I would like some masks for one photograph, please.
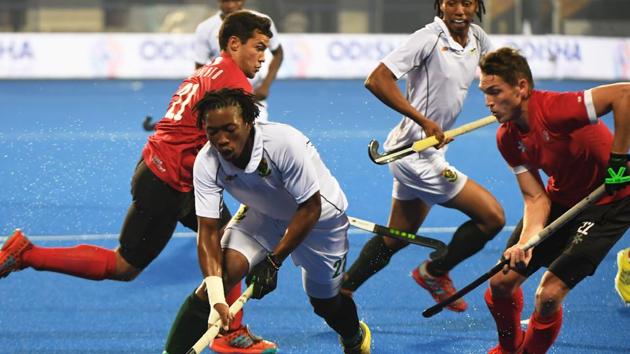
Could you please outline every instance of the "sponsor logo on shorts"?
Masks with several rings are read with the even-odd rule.
[[[442,171],[442,175],[448,182],[453,183],[457,181],[458,177],[457,173],[454,171],[448,168],[447,168]]]

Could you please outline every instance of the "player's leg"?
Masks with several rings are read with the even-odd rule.
[[[625,233],[630,225],[630,198],[626,198],[607,205],[595,205],[585,211],[563,228],[569,237],[564,241],[565,246],[562,253],[553,260],[543,277],[536,293],[536,303],[535,310],[530,319],[525,339],[524,347],[526,351],[535,353],[547,351],[552,345],[560,330],[562,323],[562,304],[564,299],[570,291],[585,278],[593,274],[601,262],[616,243]]]
[[[370,354],[371,337],[369,329],[366,324],[359,322],[356,306],[352,298],[339,292],[343,278],[343,270],[348,249],[347,240],[348,223],[344,215],[336,220],[327,221],[325,226],[318,225],[292,254],[292,258],[296,264],[302,268],[302,277],[303,285],[315,313],[324,319],[333,330],[338,333],[345,353]]]
[[[351,295],[355,291],[368,279],[386,266],[395,253],[409,244],[404,241],[379,235],[375,235],[364,245],[358,257],[353,263],[347,271],[342,286],[342,292],[347,295]],[[416,233],[431,208],[419,199],[402,200],[393,198],[388,225],[390,227],[412,233]]]
[[[505,220],[503,209],[494,196],[481,186],[469,178],[459,193],[453,198],[440,205],[450,208],[458,209],[472,219],[459,226],[449,243],[447,253],[443,256],[432,261],[428,268],[429,273],[438,276],[446,274],[461,262],[480,251],[504,226]]]
[[[119,249],[115,251],[92,245],[80,245],[73,247],[51,248],[35,246],[28,241],[25,236],[18,233],[7,242],[0,253],[0,275],[6,276],[10,271],[30,267],[39,270],[52,271],[95,280],[109,279],[124,280],[131,280],[157,256],[171,236],[177,221],[176,215],[172,211],[177,204],[181,194],[159,180],[142,161],[137,166],[132,182],[132,190],[133,200],[122,228],[120,240],[121,244]],[[150,252],[144,252],[147,243],[152,243],[148,246]],[[5,259],[13,261],[8,263]]]
[[[281,235],[283,230],[276,229],[275,225],[262,219],[260,214],[250,211],[246,213],[245,209],[241,209],[227,226],[221,241],[224,252],[224,262],[223,266],[224,280],[224,290],[230,289],[240,282],[250,269],[252,264],[256,264],[264,258],[268,251],[273,248],[271,244],[262,244],[251,236],[257,232],[266,232],[273,235]],[[165,351],[170,354],[185,353],[201,336],[207,328],[208,318],[210,311],[205,285],[201,284],[183,303],[171,327],[165,346]],[[220,353],[245,353],[249,354],[262,353],[274,353],[277,349],[276,345],[255,335],[244,325],[219,336],[212,342],[211,350]]]
[[[521,285],[529,276],[537,271],[541,266],[549,264],[550,260],[557,256],[557,250],[563,243],[563,239],[550,237],[532,251],[532,257],[527,268],[520,271],[499,272],[490,279],[489,286],[484,295],[484,299],[496,325],[499,345],[491,349],[489,353],[518,352],[523,346],[525,333],[521,330],[521,317],[524,303]],[[522,219],[517,225],[508,240],[505,249],[510,247],[517,243],[521,234],[523,225]],[[559,209],[551,212],[553,216],[559,216],[563,210]]]
[[[436,204],[442,205],[451,202],[459,196],[464,197],[479,191],[478,185],[470,182],[466,176],[448,163],[441,153],[437,153],[430,159],[419,159],[401,160],[405,162],[392,164],[390,167],[396,178],[405,189],[405,195],[414,196],[429,206]],[[426,260],[412,270],[412,276],[416,283],[428,291],[436,302],[441,302],[456,292],[448,273],[451,268],[443,267],[435,267],[434,262]],[[464,252],[461,248],[462,239],[479,229],[471,222],[460,227],[447,251],[447,257],[442,257],[437,260],[438,264],[446,259],[457,263]],[[466,302],[461,298],[446,306],[451,310],[461,312],[467,308]],[[488,200],[494,198],[485,198],[480,202],[489,204]],[[465,245],[469,250],[471,245]]]

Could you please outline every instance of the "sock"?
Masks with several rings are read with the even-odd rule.
[[[230,307],[242,294],[242,282],[238,282],[235,286],[230,289],[226,296],[226,302]],[[230,325],[230,331],[236,330],[242,326],[243,310],[240,310],[235,316],[233,320]]]
[[[32,247],[23,253],[22,258],[23,265],[31,267],[37,270],[50,271],[67,274],[87,279],[97,280],[110,279],[116,273],[116,255],[115,251],[91,245],[79,245],[74,247],[64,248],[46,248],[33,245]]]
[[[472,220],[470,220],[460,226],[453,235],[453,237],[447,248],[447,252],[443,257],[433,260],[427,265],[427,270],[431,275],[438,276],[442,276],[446,274],[458,264],[464,260],[475,254],[483,248],[488,241],[492,239],[495,235],[487,235],[482,232]]]
[[[338,294],[337,296],[327,299],[320,299],[309,297],[311,303],[316,314],[324,319],[330,327],[338,333],[344,343],[349,342],[357,341],[357,334],[359,341],[363,339],[363,335],[360,327],[355,303],[349,296]]]
[[[360,287],[364,282],[387,265],[395,251],[388,248],[385,244],[382,236],[377,235],[368,241],[364,246],[359,256],[345,274],[345,279],[342,285],[342,288],[354,291]]]
[[[561,306],[555,313],[547,317],[541,317],[535,310],[530,319],[525,337],[524,348],[528,354],[545,354],[555,341],[561,329],[563,313]]]
[[[208,328],[208,318],[210,310],[209,303],[197,297],[194,292],[183,302],[172,325],[168,335],[164,351],[170,354],[183,354],[187,352],[206,331]]]
[[[523,342],[524,334],[520,327],[520,317],[523,307],[523,296],[521,287],[516,289],[511,298],[496,298],[492,296],[489,286],[484,295],[485,301],[496,323],[499,340],[499,343],[505,351],[513,352],[517,351]]]

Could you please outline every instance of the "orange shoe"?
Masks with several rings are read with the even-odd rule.
[[[12,272],[23,269],[21,257],[24,251],[32,247],[31,242],[23,234],[20,229],[16,229],[11,237],[7,239],[0,250],[0,278],[4,278]]]
[[[211,350],[217,353],[234,354],[276,354],[278,348],[276,344],[266,340],[252,333],[247,326],[242,326],[235,330],[216,337],[210,346]]]
[[[456,292],[452,281],[448,275],[436,277],[429,275],[426,268],[429,261],[426,261],[412,271],[412,276],[418,285],[429,291],[434,300],[438,303],[448,298]],[[467,303],[461,298],[446,306],[447,309],[457,312],[464,312],[467,308]]]

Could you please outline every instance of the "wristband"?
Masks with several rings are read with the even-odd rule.
[[[204,281],[208,295],[209,301],[211,308],[213,308],[215,304],[219,304],[221,303],[227,305],[225,298],[222,280],[221,276],[207,276]]]

